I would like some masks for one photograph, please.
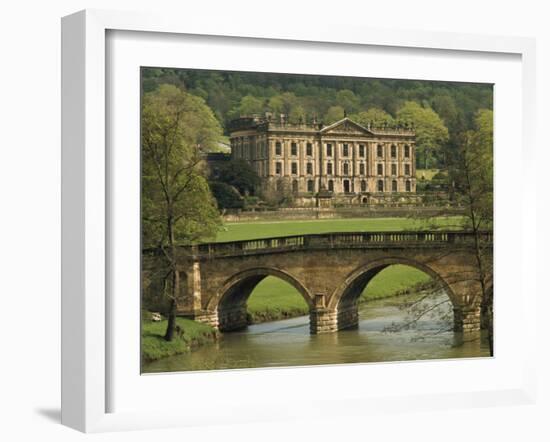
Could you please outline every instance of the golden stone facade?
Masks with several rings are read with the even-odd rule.
[[[269,117],[247,117],[234,120],[230,125],[231,154],[234,159],[244,159],[252,165],[261,178],[264,190],[268,187],[281,191],[290,191],[300,197],[326,196],[345,197],[351,202],[367,202],[369,196],[393,194],[410,194],[416,191],[415,166],[415,131],[409,127],[365,127],[347,118],[327,126],[316,124],[288,124],[283,120],[274,123]]]

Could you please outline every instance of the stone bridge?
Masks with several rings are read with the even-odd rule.
[[[448,295],[454,310],[455,331],[479,331],[481,297],[475,251],[475,239],[472,233],[460,231],[415,231],[411,232],[369,232],[314,234],[221,243],[212,243],[179,248],[181,263],[178,314],[208,323],[222,331],[242,329],[247,325],[246,302],[257,284],[268,276],[278,277],[295,287],[309,306],[311,333],[327,333],[358,326],[358,299],[363,290],[372,278],[386,267],[395,264],[409,265],[430,275]],[[152,274],[159,257],[157,251],[144,251],[143,272]],[[484,232],[481,240],[492,258],[492,233]],[[144,284],[144,291],[150,289]]]

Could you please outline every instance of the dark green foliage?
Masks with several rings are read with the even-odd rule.
[[[458,131],[474,128],[475,113],[482,108],[493,109],[492,85],[446,82],[325,76],[266,73],[144,68],[142,72],[142,89],[148,92],[163,83],[182,85],[189,91],[204,98],[222,124],[226,129],[228,121],[242,114],[270,111],[276,114],[283,113],[299,116],[303,111],[309,120],[316,116],[318,121],[322,121],[330,108],[338,106],[350,115],[376,108],[395,116],[406,101],[412,101],[435,110],[443,120],[448,128],[451,136]]]
[[[218,208],[223,209],[242,209],[244,206],[244,199],[234,187],[228,184],[221,182],[211,182],[210,186],[212,193],[218,204]]]
[[[249,163],[241,159],[234,159],[218,167],[216,171],[216,181],[222,182],[235,187],[242,195],[249,194],[254,194],[256,188],[260,183],[260,179],[257,173]]]

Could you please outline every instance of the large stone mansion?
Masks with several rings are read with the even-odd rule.
[[[367,203],[392,195],[412,196],[416,189],[415,168],[415,131],[410,127],[402,126],[390,127],[386,126],[376,127],[369,125],[365,127],[347,117],[331,125],[313,124],[288,124],[283,115],[277,122],[268,117],[253,116],[240,118],[230,123],[231,156],[235,159],[243,159],[253,166],[262,180],[262,188],[290,192],[303,199],[315,200],[320,205],[320,199],[335,198],[350,203]]]

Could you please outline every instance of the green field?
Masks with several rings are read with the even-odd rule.
[[[391,231],[439,228],[459,228],[462,218],[456,216],[425,220],[421,220],[410,218],[362,218],[314,220],[300,221],[284,221],[233,223],[226,223],[215,239],[218,242],[233,241],[295,235],[337,232]]]

